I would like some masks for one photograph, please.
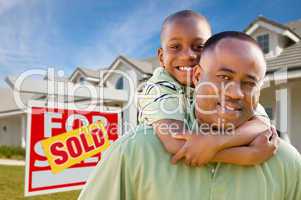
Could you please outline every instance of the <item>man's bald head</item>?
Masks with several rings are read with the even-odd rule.
[[[193,19],[198,21],[203,24],[204,28],[208,28],[211,32],[211,28],[207,19],[202,15],[201,15],[198,13],[191,10],[183,10],[172,14],[165,18],[165,19],[163,22],[160,34],[161,44],[164,37],[164,33],[166,29],[167,26],[172,23],[182,21],[188,20],[192,20]]]
[[[214,35],[205,42],[202,53],[203,59],[201,59],[201,63],[202,62],[207,59],[212,59],[211,56],[208,57],[207,54],[216,54],[220,47],[224,46],[224,44],[230,45],[230,43],[234,44],[230,40],[239,41],[236,46],[234,45],[232,50],[237,52],[237,54],[244,54],[248,56],[252,55],[251,51],[255,52],[256,57],[252,58],[254,62],[256,62],[260,63],[261,69],[263,69],[264,73],[266,72],[266,64],[263,51],[262,50],[258,43],[250,36],[242,32],[234,31],[226,31]],[[252,47],[248,47],[247,46],[242,44],[248,44]],[[243,48],[244,45],[247,48]]]
[[[211,124],[216,124],[220,122],[217,126],[221,128],[226,127],[237,127],[252,117],[259,101],[260,92],[260,88],[263,82],[266,69],[266,65],[263,53],[261,49],[254,39],[242,32],[237,32],[230,31],[217,34],[208,39],[204,46],[200,62],[200,67],[194,69],[194,82],[196,86],[196,116],[200,122]],[[202,111],[215,111],[210,113]]]

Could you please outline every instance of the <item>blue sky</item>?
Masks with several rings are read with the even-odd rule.
[[[64,70],[68,76],[77,66],[81,66],[94,69],[103,68],[109,66],[115,57],[120,54],[135,58],[142,58],[154,56],[159,45],[159,33],[161,24],[164,18],[173,12],[184,9],[192,9],[204,14],[209,20],[215,33],[225,30],[242,30],[259,15],[263,16],[282,23],[301,19],[301,0],[256,0],[244,1],[234,0],[230,1],[222,0],[130,0],[109,1],[98,0],[0,0],[0,86],[6,85],[3,80],[7,75],[17,75],[28,69],[54,67],[58,70]]]

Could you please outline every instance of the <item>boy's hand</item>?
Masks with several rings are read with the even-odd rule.
[[[165,149],[168,153],[175,154],[180,150],[185,143],[185,141],[183,140],[179,140],[172,137],[174,136],[162,134],[157,134],[157,135],[159,138]]]
[[[276,130],[272,125],[270,130],[266,131],[255,138],[251,144],[249,145],[251,149],[250,150],[249,164],[259,164],[267,160],[271,157],[278,151],[279,138]]]
[[[179,135],[173,136],[177,139],[186,140],[185,144],[182,147],[172,158],[172,162],[174,165],[175,163],[183,158],[185,158],[185,162],[187,165],[194,166],[200,166],[209,162],[220,149],[217,141],[215,136],[206,135],[186,134],[184,135]]]

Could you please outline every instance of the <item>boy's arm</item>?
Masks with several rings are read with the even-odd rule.
[[[171,119],[163,119],[153,123],[152,125],[154,129],[156,134],[165,148],[168,153],[174,154],[185,144],[185,140],[180,140],[173,137],[175,135],[185,134],[186,129],[183,121]]]
[[[278,145],[279,139],[275,130],[273,129],[273,133],[271,134],[267,130],[266,132],[261,134],[254,139],[254,140],[249,146],[235,147],[223,150],[217,153],[211,161],[212,162],[220,162],[232,164],[245,165],[254,165],[259,164],[267,160],[273,155],[276,153]]]
[[[245,123],[240,127],[236,129],[233,135],[220,135],[216,134],[204,136],[205,135],[197,135],[193,134],[179,135],[175,136],[175,138],[180,139],[184,139],[187,141],[175,155],[172,160],[173,163],[176,163],[179,159],[185,158],[185,163],[194,166],[201,165],[210,162],[216,152],[232,147],[242,146],[250,144],[253,139],[261,133],[265,132],[269,133],[270,131],[269,125],[266,121],[262,121],[262,117],[254,117]],[[269,150],[271,150],[266,153],[262,151],[262,155],[258,155],[250,152],[260,152],[263,148],[255,146],[252,147],[252,151],[244,151],[243,148],[238,151],[233,151],[237,156],[232,157],[228,157],[232,150],[223,158],[222,162],[224,162],[236,164],[240,164],[246,161],[242,161],[238,158],[244,157],[248,162],[245,164],[255,164],[259,162],[263,162],[274,154],[268,152],[272,151],[269,145],[265,145],[264,147]],[[165,138],[165,143],[168,143],[168,137]],[[171,146],[173,145],[169,144],[164,147]],[[173,152],[175,149],[172,149]]]
[[[217,152],[224,149],[232,147],[246,145],[250,143],[257,135],[252,133],[250,134],[223,135],[222,136],[215,134],[204,135],[199,133],[193,133],[185,128],[184,122],[177,120],[166,119],[164,120],[160,120],[153,123],[154,130],[168,152],[175,155],[172,160],[173,163],[175,163],[179,160],[185,157],[185,162],[188,164],[193,160],[197,159],[199,164],[203,164],[210,161]]]

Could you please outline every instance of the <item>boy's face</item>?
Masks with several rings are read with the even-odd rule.
[[[233,127],[237,127],[254,115],[253,111],[256,107],[259,99],[260,89],[265,73],[265,63],[264,58],[259,48],[249,42],[243,41],[236,39],[226,38],[221,40],[213,50],[205,51],[201,60],[200,67],[195,69],[195,76],[199,78],[196,88],[196,115],[198,120],[203,123],[214,124],[221,128],[230,126]],[[209,113],[205,111],[214,111]]]
[[[208,23],[203,20],[196,17],[185,17],[187,18],[178,19],[171,22],[166,25],[162,34],[161,41],[161,47],[158,51],[158,55],[161,66],[165,68],[180,84],[185,85],[192,86],[192,74],[193,69],[199,62],[202,51],[203,45],[206,41],[211,35],[211,31]]]

